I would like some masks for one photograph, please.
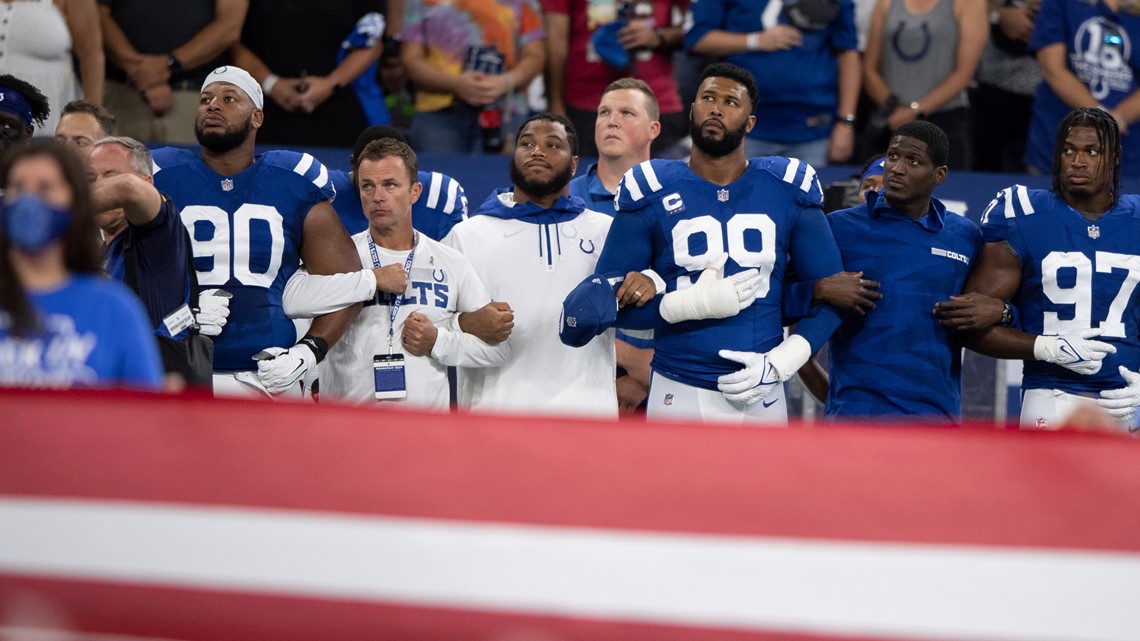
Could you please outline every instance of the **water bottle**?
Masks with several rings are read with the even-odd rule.
[[[502,121],[502,100],[497,100],[482,107],[478,115],[478,122],[482,135],[482,148],[485,153],[501,153],[503,146]],[[504,55],[493,45],[472,45],[468,47],[465,63],[465,69],[479,72],[489,75],[498,75],[504,73],[505,63]]]

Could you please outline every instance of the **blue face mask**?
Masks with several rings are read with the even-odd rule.
[[[0,208],[0,216],[3,232],[13,246],[29,254],[39,253],[51,243],[63,237],[71,220],[71,211],[58,209],[45,203],[36,196],[25,195]]]

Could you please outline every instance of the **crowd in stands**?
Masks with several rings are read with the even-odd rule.
[[[435,0],[355,0],[333,3],[297,0],[195,0],[168,5],[144,0],[6,0],[0,28],[0,68],[44,91],[53,109],[36,133],[51,136],[63,105],[80,96],[118,116],[120,133],[148,143],[194,144],[193,114],[202,80],[215,67],[229,62],[247,70],[264,89],[267,119],[258,139],[261,144],[350,147],[366,125],[392,125],[402,130],[419,153],[504,153],[521,120],[543,110],[567,116],[578,131],[589,131],[604,87],[623,76],[646,79],[659,102],[661,131],[652,144],[652,157],[685,157],[690,139],[686,116],[701,68],[720,59],[748,68],[758,82],[757,125],[745,136],[748,156],[783,155],[813,164],[858,164],[883,150],[890,131],[917,118],[935,123],[950,135],[952,169],[1048,174],[1052,133],[1068,109],[1099,106],[1112,113],[1124,133],[1140,115],[1131,57],[1140,22],[1132,5],[1114,0],[1096,6],[1074,0],[728,0],[487,0],[463,5]],[[599,155],[592,138],[582,137],[582,157]],[[1137,153],[1126,134],[1125,157]]]
[[[0,22],[0,182],[6,199],[0,214],[0,384],[61,387],[206,388],[217,394],[256,397],[315,396],[357,403],[397,401],[423,408],[615,415],[643,410],[660,419],[786,424],[783,383],[799,372],[831,416],[911,417],[945,423],[961,422],[961,346],[992,356],[1024,360],[1030,388],[1023,422],[1054,427],[1091,395],[1121,425],[1131,425],[1140,397],[1135,279],[1117,282],[1140,253],[1130,221],[1136,200],[1120,193],[1120,177],[1140,170],[1128,125],[1140,118],[1130,43],[1140,24],[1132,5],[1064,0],[767,0],[624,0],[490,0],[462,5],[438,0],[198,0],[172,4],[118,0],[9,0]],[[1000,194],[981,226],[950,213],[932,194],[950,170],[1053,172],[1052,191]],[[416,153],[508,154],[510,174],[485,202],[471,206],[457,181],[419,165]],[[813,166],[861,163],[864,172],[830,217]],[[1095,245],[1055,246],[1053,230],[1023,221],[1036,208],[1058,221],[1071,211]],[[299,147],[352,147],[350,172],[330,171]],[[832,362],[825,373],[809,358],[831,338]],[[1072,257],[1086,250],[1099,261],[1094,269]],[[1074,307],[1060,322],[1056,306]]]

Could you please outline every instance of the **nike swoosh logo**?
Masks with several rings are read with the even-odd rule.
[[[765,401],[761,401],[764,408],[768,408],[775,404],[779,402],[780,399],[776,399],[770,402]]]
[[[507,232],[503,234],[503,238],[509,238],[519,234],[526,230],[524,229],[520,229],[511,232]]]
[[[1082,360],[1074,353],[1069,349],[1068,345],[1061,345],[1059,349],[1061,353],[1072,358],[1076,361]]]

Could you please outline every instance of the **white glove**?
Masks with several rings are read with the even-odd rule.
[[[1132,421],[1140,404],[1140,373],[1134,372],[1121,365],[1118,370],[1126,383],[1126,387],[1102,391],[1100,394],[1101,398],[1097,400],[1098,405],[1108,413],[1128,427],[1129,431],[1133,431]]]
[[[719,354],[722,358],[744,364],[744,369],[728,374],[718,377],[718,388],[728,400],[739,404],[750,405],[767,397],[777,386],[790,379],[807,361],[811,354],[810,344],[801,336],[793,334],[767,353],[744,352],[720,349]]]
[[[199,292],[199,310],[196,316],[200,334],[208,336],[218,336],[226,324],[230,313],[229,305],[232,294],[223,290],[211,289]]]
[[[1102,361],[1108,353],[1116,353],[1116,347],[1111,344],[1091,339],[1100,336],[1103,332],[1103,328],[1090,328],[1060,335],[1038,336],[1034,344],[1034,356],[1037,360],[1059,365],[1079,374],[1086,375],[1096,374],[1101,368]]]
[[[278,347],[270,347],[260,352],[252,357],[258,362],[258,378],[269,392],[275,394],[283,392],[296,384],[305,374],[309,369],[315,366],[317,361],[315,353],[306,345],[298,344],[288,350]]]
[[[751,304],[757,295],[761,278],[758,270],[754,268],[742,271],[728,278],[724,278],[723,271],[728,255],[723,253],[713,264],[703,270],[696,283],[685,289],[665,294],[660,305],[660,316],[671,324],[691,320],[727,318],[735,315]]]

